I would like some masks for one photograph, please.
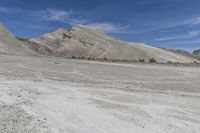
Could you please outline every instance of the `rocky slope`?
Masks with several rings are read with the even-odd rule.
[[[51,55],[65,57],[88,57],[100,59],[99,58],[130,60],[136,60],[143,59],[147,61],[151,58],[155,58],[157,62],[168,62],[168,61],[184,63],[194,62],[196,60],[194,59],[165,50],[158,48],[148,46],[143,44],[131,43],[124,42],[110,37],[100,30],[95,28],[81,25],[78,25],[69,30],[65,29],[60,29],[54,32],[46,34],[38,38],[32,39],[30,40],[37,44],[41,47],[45,47],[48,48],[48,53],[46,49],[41,50],[40,53],[47,54],[47,53]]]
[[[52,54],[52,50],[49,46],[40,44],[37,43],[25,38],[18,37],[16,38],[28,47],[34,51],[40,54],[47,55],[51,55]]]
[[[6,54],[21,55],[35,55],[36,53],[37,52],[33,51],[30,49],[20,41],[13,36],[6,28],[3,24],[0,23],[0,53]]]

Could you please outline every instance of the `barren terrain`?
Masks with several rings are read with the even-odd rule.
[[[200,129],[200,67],[187,67],[162,65],[106,63],[99,62],[71,60],[55,58],[24,57],[7,55],[0,55],[0,132],[3,133],[199,133]]]

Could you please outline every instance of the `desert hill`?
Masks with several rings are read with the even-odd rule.
[[[70,29],[59,29],[55,32],[49,33],[34,39],[29,39],[31,40],[21,38],[17,38],[13,35],[0,23],[0,53],[10,54],[17,55],[35,55],[36,53],[45,55],[65,57],[79,57],[99,59],[106,58],[106,59],[129,60],[143,60],[148,61],[153,58],[158,62],[164,63],[169,61],[173,62],[186,63],[190,63],[196,61],[195,59],[166,50],[149,46],[144,44],[130,43],[118,40],[111,37],[99,29],[82,25],[78,25]]]
[[[70,29],[60,29],[54,32],[46,34],[37,38],[30,40],[43,48],[45,47],[46,49],[41,50],[40,53],[47,54],[47,53],[51,55],[65,57],[83,57],[100,58],[115,59],[138,60],[143,59],[147,61],[151,58],[155,58],[157,62],[166,62],[170,61],[173,62],[188,63],[193,62],[196,60],[189,57],[158,48],[153,47],[143,44],[134,43],[130,43],[118,40],[115,39],[109,36],[99,29],[82,25],[78,25]]]
[[[20,41],[19,40],[15,38],[15,36],[10,33],[4,25],[0,23],[0,53],[6,54],[21,55],[34,55],[36,54],[35,51],[34,51],[30,49]]]

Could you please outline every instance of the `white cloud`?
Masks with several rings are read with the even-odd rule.
[[[157,41],[166,41],[180,39],[190,39],[196,37],[200,35],[200,31],[193,31],[189,32],[189,33],[185,35],[181,35],[170,37],[164,37],[156,39],[154,40]]]
[[[70,18],[72,13],[71,11],[59,10],[49,8],[49,9],[37,11],[34,11],[32,12],[33,16],[39,17],[44,20],[51,21],[64,21],[69,18]]]
[[[0,5],[0,12],[2,13],[9,14],[13,12],[13,11],[17,9],[12,10],[8,8],[2,7]]]
[[[152,26],[148,28],[148,26],[146,29],[138,31],[137,33],[142,33],[146,32],[159,31],[161,32],[170,31],[168,30],[173,31],[178,29],[176,28],[180,26],[184,26],[188,27],[186,26],[190,27],[188,26],[192,27],[198,25],[200,25],[200,16],[195,17],[189,18],[182,20],[173,20],[169,22],[165,23],[165,22],[155,25],[152,25]]]
[[[80,24],[86,25],[101,29],[102,30],[108,33],[125,33],[126,31],[127,26],[123,26],[114,24],[113,23],[105,22],[100,23],[96,22],[92,22],[92,20],[88,19],[80,18],[81,15],[74,14],[72,11],[67,11],[63,10],[49,9],[51,8],[41,11],[37,11],[33,12],[33,15],[40,18],[41,19],[47,21],[57,21],[61,22],[66,23],[72,26]]]
[[[85,24],[89,23],[89,20],[87,19],[79,18],[76,16],[81,16],[74,13],[73,12],[73,11],[60,10],[49,8],[45,10],[36,11],[32,11],[32,15],[35,17],[39,18],[41,20],[48,21],[52,21],[66,23],[72,26],[79,24]]]
[[[193,18],[190,18],[183,21],[174,22],[174,25],[172,24],[172,26],[171,27],[183,26],[183,25],[189,25],[189,26],[200,25],[200,17],[198,16],[198,17],[193,17]],[[172,23],[173,23],[173,22]]]
[[[196,17],[194,18],[193,18],[187,22],[185,22],[191,25],[199,25],[200,23],[200,17]]]
[[[0,12],[6,14],[12,14],[21,13],[23,10],[17,7],[11,8],[7,8],[0,6]]]

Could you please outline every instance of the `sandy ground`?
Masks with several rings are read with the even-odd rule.
[[[131,64],[103,63],[67,60],[63,59],[47,58],[10,56],[6,55],[0,55],[0,133],[199,133],[200,129],[200,68],[196,67],[181,67],[157,65]]]

